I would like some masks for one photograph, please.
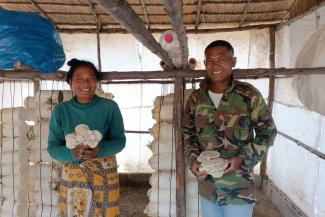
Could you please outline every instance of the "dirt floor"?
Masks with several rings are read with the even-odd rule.
[[[147,187],[129,187],[123,186],[121,188],[120,205],[121,213],[121,217],[147,217],[143,212],[146,206],[149,202],[146,194],[149,188]],[[261,190],[257,189],[257,196],[258,200],[257,204],[254,209],[253,217],[281,217],[279,212],[268,200]]]

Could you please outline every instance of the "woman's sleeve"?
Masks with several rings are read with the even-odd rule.
[[[112,115],[110,119],[107,133],[104,135],[103,139],[100,143],[100,151],[98,157],[109,157],[114,155],[122,151],[125,146],[126,140],[124,129],[123,119],[119,108],[118,106],[114,101],[112,108]]]
[[[53,111],[51,117],[49,125],[48,146],[48,151],[51,157],[58,161],[67,162],[78,162],[78,161],[72,154],[71,150],[66,147],[65,139],[64,134],[62,127],[62,121],[59,110],[58,106],[56,106]]]

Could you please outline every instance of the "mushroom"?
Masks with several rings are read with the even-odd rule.
[[[84,124],[80,124],[75,127],[75,133],[71,134],[68,134],[66,137],[66,146],[71,149],[75,148],[78,144],[83,144],[91,148],[95,148],[98,144],[102,138],[102,134],[99,131],[95,130],[90,130],[88,126]]]

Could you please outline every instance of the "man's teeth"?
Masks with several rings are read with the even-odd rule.
[[[90,92],[89,91],[91,90],[89,89],[82,89],[82,91]]]
[[[221,74],[221,71],[212,72],[214,73],[212,74],[217,75]]]

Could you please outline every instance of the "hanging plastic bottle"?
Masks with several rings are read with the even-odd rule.
[[[182,55],[180,43],[175,32],[171,30],[166,30],[161,36],[159,41],[163,49],[166,50],[169,56],[176,67],[178,68],[182,66]]]

